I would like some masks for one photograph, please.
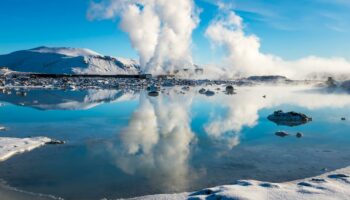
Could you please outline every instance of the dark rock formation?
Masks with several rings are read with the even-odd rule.
[[[273,122],[274,122],[278,125],[293,126],[298,126],[309,122],[313,119],[309,117],[304,114],[295,112],[286,112],[286,113],[281,110],[278,111],[275,111],[273,114],[268,116],[268,119]]]

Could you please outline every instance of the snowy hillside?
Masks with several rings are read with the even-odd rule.
[[[91,50],[87,49],[65,48],[59,48],[39,47],[33,49],[18,51],[5,55],[0,55],[0,67],[6,67],[13,71],[26,72],[44,73],[67,74],[138,74],[140,70],[137,61],[129,59],[121,59],[113,57],[101,55]]]

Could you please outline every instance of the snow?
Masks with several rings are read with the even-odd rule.
[[[9,69],[5,67],[1,67],[0,70],[0,75],[5,75],[5,76],[13,72]]]
[[[0,67],[6,67],[13,71],[22,72],[47,73],[60,74],[138,74],[140,70],[139,64],[133,60],[124,58],[120,59],[108,56],[103,56],[100,54],[88,49],[82,49],[62,47],[59,48],[55,47],[40,47],[32,49],[18,51],[5,55],[0,55]]]
[[[135,65],[135,66],[139,65],[138,61],[134,60],[135,59],[130,59],[119,57],[115,58],[126,65],[130,66]]]
[[[16,154],[21,153],[28,151],[30,151],[41,146],[45,145],[46,143],[51,141],[51,139],[46,137],[42,137],[24,138],[16,138],[4,137],[0,137],[0,161],[3,161],[11,157]]]
[[[247,200],[300,200],[304,199],[313,200],[335,200],[350,199],[350,167],[339,170],[321,175],[321,176],[283,183],[273,183],[250,180],[245,180],[237,181],[233,184],[229,185],[224,185],[206,189],[192,193],[168,194],[147,196],[134,198],[135,200],[139,199],[150,200],[171,200],[194,199],[198,200],[213,199],[224,199]]]
[[[29,50],[30,51],[40,53],[45,53],[60,54],[73,57],[80,56],[102,56],[102,55],[89,49],[81,49],[77,48],[61,47],[62,48],[56,47],[51,48],[49,47],[39,47]]]

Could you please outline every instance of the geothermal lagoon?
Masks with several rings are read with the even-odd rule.
[[[16,155],[0,163],[1,193],[27,195],[26,199],[53,199],[57,198],[70,199],[112,199],[138,197],[146,195],[178,193],[196,191],[210,187],[233,183],[238,180],[255,180],[279,183],[316,176],[345,167],[350,166],[350,132],[350,97],[346,92],[328,90],[311,84],[234,86],[234,93],[227,94],[224,84],[187,87],[176,86],[162,88],[158,96],[149,96],[147,90],[113,89],[89,89],[71,90],[32,88],[23,90],[9,89],[0,93],[0,126],[7,128],[0,132],[1,137],[9,137],[24,138],[41,136],[66,141],[61,145],[46,145],[28,152]],[[277,110],[300,112],[312,117],[312,121],[298,126],[280,126],[266,118]],[[215,95],[207,95],[199,93],[202,88],[213,91]],[[285,137],[279,137],[274,134],[280,130],[289,134]],[[302,137],[296,137],[298,132],[302,133]]]

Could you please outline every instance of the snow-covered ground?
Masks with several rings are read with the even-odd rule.
[[[346,168],[324,174],[320,176],[306,179],[282,183],[275,183],[263,182],[252,180],[247,180],[237,181],[230,185],[225,185],[204,189],[200,191],[191,193],[169,194],[157,195],[132,198],[136,200],[140,199],[149,200],[180,200],[184,199],[199,200],[214,200],[218,199],[241,200],[314,200],[350,200],[350,167]]]
[[[7,159],[16,154],[21,153],[28,151],[30,151],[34,149],[44,145],[49,142],[52,141],[50,138],[44,137],[23,138],[22,138],[21,138],[0,137],[0,161],[3,161]]]
[[[141,71],[137,61],[130,59],[124,59],[107,56],[104,56],[91,50],[87,49],[70,48],[64,47],[59,48],[53,47],[40,47],[32,49],[18,51],[5,55],[0,55],[0,67],[4,67],[10,69],[0,71],[0,74],[6,74],[10,71],[43,73],[66,74],[137,74]]]

